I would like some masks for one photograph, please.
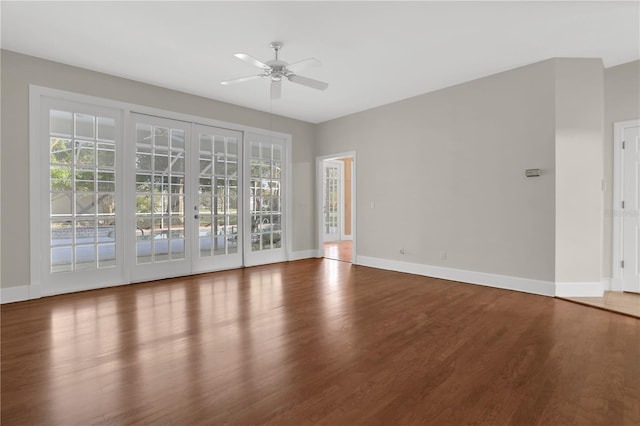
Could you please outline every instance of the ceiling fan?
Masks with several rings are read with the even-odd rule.
[[[237,52],[234,56],[255,66],[262,70],[261,74],[220,82],[223,85],[229,85],[266,77],[270,77],[271,81],[271,99],[278,99],[281,95],[281,87],[283,79],[319,90],[324,90],[328,88],[328,84],[320,81],[298,75],[296,72],[308,66],[320,66],[320,61],[314,58],[309,58],[290,64],[279,59],[279,52],[282,47],[282,42],[273,42],[269,45],[274,51],[275,55],[275,59],[266,62],[262,62],[247,54]]]

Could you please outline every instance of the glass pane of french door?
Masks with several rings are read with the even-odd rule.
[[[191,222],[187,207],[192,199],[187,192],[195,190],[188,183],[189,163],[188,158],[189,152],[190,123],[153,117],[140,114],[132,114],[132,136],[135,143],[135,182],[131,182],[135,189],[135,202],[134,206],[135,226],[131,233],[135,238],[135,269],[134,280],[150,279],[187,274],[191,272],[188,247]]]
[[[115,214],[116,208],[115,143],[115,122],[113,118],[50,109],[50,192],[51,272],[58,272],[110,268],[116,266],[116,223]]]
[[[242,209],[241,189],[242,153],[242,133],[235,131],[197,124],[195,128],[195,136],[198,153],[195,169],[197,173],[195,185],[198,189],[198,203],[194,209],[198,218],[198,229],[193,251],[195,255],[193,259],[194,272],[236,267],[242,266],[242,231],[240,216]]]
[[[246,138],[247,160],[249,166],[246,173],[248,185],[248,193],[247,228],[248,232],[247,244],[248,248],[245,254],[245,264],[249,265],[282,261],[286,260],[284,245],[285,241],[283,232],[285,228],[284,206],[285,158],[285,146],[284,141],[269,136],[249,133]]]

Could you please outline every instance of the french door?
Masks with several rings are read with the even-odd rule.
[[[39,88],[33,97],[31,151],[31,258],[33,283],[41,284],[41,294],[47,295],[287,260],[286,249],[286,183],[290,141],[286,135],[235,130],[202,124],[189,117],[184,121],[156,116],[150,108],[150,114],[133,112],[131,105]]]
[[[287,217],[284,213],[286,186],[286,145],[284,139],[269,135],[253,133],[246,133],[245,138],[246,152],[245,156],[247,165],[244,172],[244,180],[248,186],[245,196],[246,203],[248,208],[244,209],[245,237],[245,246],[244,265],[249,266],[283,261],[287,259],[285,249],[285,233]]]
[[[136,142],[135,165],[136,172],[135,245],[136,263],[134,269],[133,282],[200,272],[277,262],[286,260],[284,199],[286,176],[286,140],[273,136],[249,132],[244,135],[237,131],[138,114],[130,114]]]
[[[132,280],[137,281],[146,280],[242,266],[242,227],[239,219],[242,205],[240,172],[242,168],[242,133],[230,130],[139,114],[131,114],[132,133],[135,139],[135,231],[131,233],[135,241],[135,264]]]
[[[193,173],[189,156],[193,154],[187,143],[191,137],[191,125],[188,123],[139,114],[131,114],[131,130],[129,137],[134,143],[127,144],[136,151],[128,156],[134,164],[135,178],[128,187],[134,189],[135,204],[132,218],[134,222],[129,223],[128,236],[134,249],[130,251],[127,259],[131,265],[131,278],[134,282],[187,274],[191,272],[191,235],[195,231],[192,213],[188,207],[194,204],[193,186],[188,184],[187,179]]]
[[[45,295],[95,288],[122,282],[124,267],[123,234],[122,153],[123,138],[122,113],[117,110],[43,97],[40,110],[37,145],[32,147],[32,204],[36,205],[32,218],[32,244],[40,250],[32,250],[31,262],[36,280],[48,284],[40,290]]]
[[[342,195],[342,187],[343,163],[339,161],[331,161],[325,160],[323,163],[323,242],[339,241],[342,237]]]
[[[241,173],[243,169],[242,133],[235,131],[196,124],[194,150],[196,150],[192,187],[197,191],[197,197],[192,212],[195,218],[196,234],[192,240],[192,272],[201,272],[215,269],[239,267],[243,265],[243,230],[241,216],[243,209]]]

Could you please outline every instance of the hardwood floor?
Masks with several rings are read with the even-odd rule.
[[[601,297],[585,297],[581,298],[577,297],[564,299],[585,305],[633,316],[640,319],[640,294],[627,292],[618,292],[608,291]]]
[[[640,320],[556,299],[369,268],[331,260],[312,259],[46,298],[1,306],[1,425],[252,424],[399,425],[403,424],[639,425],[640,417]]]
[[[331,242],[323,244],[323,257],[334,260],[338,260],[348,262],[352,262],[352,251],[353,241],[349,240],[344,240],[346,241]]]

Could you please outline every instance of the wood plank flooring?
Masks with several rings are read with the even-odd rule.
[[[564,299],[578,303],[628,315],[638,318],[640,318],[640,294],[627,292],[622,292],[606,291],[602,297],[580,297],[564,298]]]
[[[468,424],[513,425],[640,425],[640,320],[556,299],[369,268],[331,260],[311,259],[46,298],[1,306],[1,425],[240,424],[402,425],[407,424],[456,425]]]
[[[323,243],[323,257],[329,259],[350,262],[352,261],[352,253],[353,241],[349,240],[334,242]]]

